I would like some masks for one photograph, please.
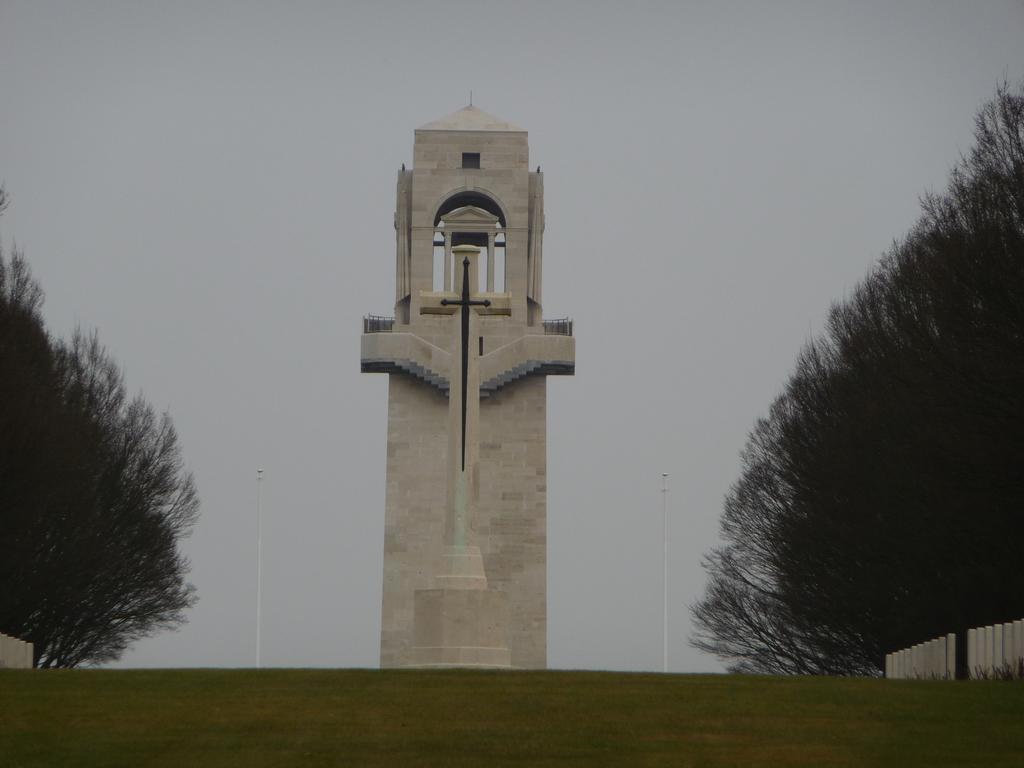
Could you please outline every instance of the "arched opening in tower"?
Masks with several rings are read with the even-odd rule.
[[[507,282],[506,275],[507,238],[504,212],[495,199],[480,191],[465,191],[454,194],[443,202],[435,212],[432,245],[432,290],[437,291],[452,291],[456,282],[455,277],[459,267],[453,260],[452,249],[461,245],[473,245],[480,249],[477,274],[479,282],[473,289],[480,292],[505,292]]]
[[[502,228],[507,226],[504,214],[501,208],[494,199],[483,193],[475,191],[458,192],[444,201],[438,209],[435,215],[434,226],[438,225],[446,214],[459,208],[469,206],[479,208],[497,217]]]

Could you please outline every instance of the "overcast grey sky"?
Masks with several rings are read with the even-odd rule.
[[[255,469],[264,467],[264,660],[267,665],[376,666],[378,658],[384,499],[386,378],[359,374],[360,316],[392,313],[395,171],[412,160],[413,128],[463,107],[472,88],[476,106],[529,129],[532,165],[542,164],[546,181],[545,314],[576,319],[578,375],[549,381],[549,662],[554,667],[656,669],[661,663],[660,472],[671,473],[671,668],[687,672],[721,669],[715,660],[688,648],[689,606],[704,590],[700,556],[716,542],[722,498],[737,475],[745,436],[779,390],[803,341],[821,328],[830,303],[850,290],[891,243],[915,222],[921,192],[943,188],[949,168],[971,144],[973,114],[1002,80],[1024,78],[1024,3],[874,3],[500,3],[10,2],[0,2],[0,175],[13,201],[0,223],[3,245],[21,245],[47,294],[45,314],[53,332],[94,327],[125,369],[130,388],[171,411],[202,498],[201,518],[186,546],[200,599],[182,630],[141,641],[121,662],[128,666],[244,666],[254,664]]]

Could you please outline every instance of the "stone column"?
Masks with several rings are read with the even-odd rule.
[[[447,507],[445,537],[449,570],[437,577],[438,586],[486,589],[486,584],[480,552],[476,540],[476,512],[479,490],[479,443],[477,438],[479,419],[479,358],[476,340],[479,335],[478,315],[474,309],[469,309],[469,325],[465,399],[466,405],[464,446],[462,423],[463,384],[461,373],[461,314],[464,310],[460,307],[451,320],[454,328],[455,343],[452,349],[452,366],[449,389]],[[468,278],[471,298],[477,293],[478,277],[476,265],[480,250],[474,246],[460,245],[452,249],[457,261],[455,292],[462,294],[463,258],[469,260]]]
[[[491,231],[488,235],[487,268],[487,273],[486,292],[494,292],[495,286],[495,233]]]
[[[984,628],[984,670],[987,675],[991,676],[994,670],[995,665],[994,642],[994,626],[989,625]]]
[[[444,236],[444,266],[443,291],[452,291],[452,272],[451,235],[451,231],[445,231]]]
[[[946,650],[945,667],[945,678],[949,680],[956,680],[956,651],[957,641],[955,633],[949,633],[946,637],[945,652]]]
[[[967,655],[968,677],[971,679],[976,677],[976,669],[978,665],[978,634],[977,629],[968,629],[967,636]]]
[[[1024,659],[1024,620],[1019,618],[1014,624],[1014,672],[1019,673],[1021,669],[1021,660]]]
[[[0,633],[0,668],[18,668],[29,669],[33,668],[33,644],[5,634]]]
[[[986,627],[982,626],[977,628],[977,632],[976,636],[977,642],[976,660],[978,672],[978,676],[981,677],[987,674],[988,669],[987,665],[990,658],[988,651],[990,644],[990,633],[986,631]]]
[[[441,569],[434,579],[434,588],[415,590],[414,598],[412,665],[422,667],[509,667],[512,659],[507,644],[507,606],[504,592],[489,587],[477,538],[477,511],[479,491],[479,357],[478,350],[479,322],[477,308],[459,306],[450,319],[453,337],[449,383],[448,449],[447,456],[447,496]],[[470,300],[478,296],[477,246],[461,245],[451,249],[456,258],[456,291],[462,294],[464,280]],[[464,378],[462,326],[464,312],[468,312],[468,337],[465,341],[466,365]],[[463,278],[463,258],[468,260],[467,274]]]

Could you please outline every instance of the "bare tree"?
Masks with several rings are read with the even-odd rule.
[[[34,642],[36,665],[44,667],[71,667],[115,660],[136,639],[184,621],[183,611],[195,601],[194,588],[184,581],[189,565],[176,546],[197,518],[198,500],[191,475],[185,471],[173,423],[167,414],[157,415],[141,396],[128,398],[121,371],[94,335],[75,334],[68,343],[49,337],[39,313],[43,295],[19,252],[6,259],[0,254],[0,631]]]
[[[692,644],[725,660],[733,670],[788,673],[879,674],[886,653],[941,634],[1024,616],[1024,540],[1019,536],[1024,499],[1024,200],[1024,90],[1003,86],[977,116],[975,149],[959,163],[944,194],[925,197],[920,221],[906,238],[896,243],[850,298],[832,306],[825,333],[804,347],[785,389],[751,435],[742,458],[742,474],[726,499],[722,520],[723,545],[706,555],[707,592],[691,609],[697,626]]]

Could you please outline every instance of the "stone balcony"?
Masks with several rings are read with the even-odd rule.
[[[573,375],[575,371],[575,340],[572,334],[572,320],[544,321],[543,333],[529,333],[480,356],[480,380],[481,396],[486,396],[525,376],[534,375]],[[364,331],[361,340],[361,372],[402,373],[413,376],[447,394],[452,366],[451,354],[415,334],[395,330],[393,318],[369,316],[363,320]]]

